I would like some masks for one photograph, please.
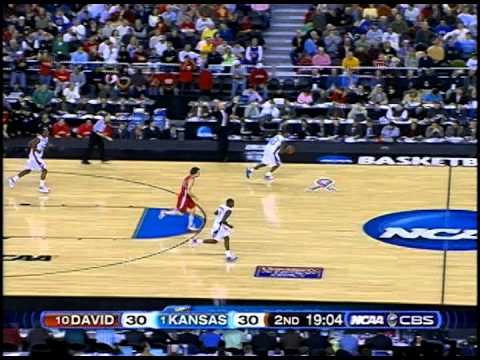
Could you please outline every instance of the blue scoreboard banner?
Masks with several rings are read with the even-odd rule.
[[[50,311],[42,312],[39,319],[42,326],[48,328],[69,329],[73,328],[94,329],[168,329],[172,330],[193,329],[295,329],[299,330],[318,329],[334,330],[359,329],[373,329],[394,330],[409,329],[428,330],[443,329],[476,328],[476,316],[474,310],[397,310],[393,306],[384,310],[354,309],[348,309],[332,306],[328,308],[301,306],[292,307],[286,306],[206,306],[174,305],[167,307],[160,311]]]

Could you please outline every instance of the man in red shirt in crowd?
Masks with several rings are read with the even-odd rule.
[[[162,74],[161,81],[161,93],[162,95],[175,93],[176,88],[177,76],[169,72],[165,72],[167,73]]]
[[[55,138],[59,138],[68,137],[70,136],[70,128],[68,124],[62,118],[54,124],[52,128],[52,133]]]
[[[256,89],[258,85],[259,86],[263,86],[268,80],[268,75],[267,70],[263,69],[263,65],[260,63],[256,65],[256,66],[251,72],[249,76],[249,81],[252,87]]]
[[[91,120],[87,120],[86,122],[80,125],[77,129],[77,136],[80,138],[85,138],[89,136],[90,136],[93,126],[92,122]]]
[[[56,85],[55,90],[55,94],[56,96],[66,88],[70,79],[70,74],[71,72],[64,66],[66,65],[61,65],[60,69],[54,71],[54,81]]]

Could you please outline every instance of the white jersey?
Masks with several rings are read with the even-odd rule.
[[[262,161],[263,164],[271,166],[280,165],[281,163],[279,153],[282,143],[287,140],[283,135],[277,135],[272,137],[269,141],[265,147],[263,156]]]
[[[36,145],[35,149],[30,149],[29,158],[27,162],[26,169],[33,171],[38,170],[42,170],[47,168],[45,161],[43,159],[44,152],[48,145],[48,137],[44,137],[38,134],[37,139],[39,139],[39,143]]]
[[[47,148],[49,139],[47,138],[49,137],[44,137],[40,135],[39,134],[36,138],[40,140],[38,144],[36,146],[35,150],[35,154],[38,158],[42,159],[44,154],[44,150]],[[31,154],[34,150],[31,149],[30,152]]]
[[[222,224],[222,221],[227,211],[233,211],[232,208],[231,208],[226,205],[221,205],[216,209],[217,214],[214,221],[211,232],[212,237],[216,240],[223,240],[223,239],[231,234],[231,228],[224,224]]]

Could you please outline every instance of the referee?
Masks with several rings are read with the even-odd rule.
[[[105,157],[104,140],[112,141],[112,139],[104,133],[106,127],[111,121],[109,116],[103,117],[95,123],[89,138],[88,148],[83,157],[82,164],[90,164],[89,159],[95,146],[97,146],[99,150],[101,161],[104,162],[106,161]]]

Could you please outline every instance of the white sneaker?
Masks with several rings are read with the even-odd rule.
[[[230,262],[228,263],[234,262],[238,260],[238,257],[234,255],[230,257],[226,257],[226,262]]]
[[[39,191],[43,193],[49,193],[49,188],[46,186],[39,186]]]
[[[162,210],[159,212],[158,219],[163,219],[165,217],[164,210]]]
[[[191,245],[192,247],[196,247],[196,246],[200,245],[200,241],[196,238],[193,238],[191,241]]]
[[[16,182],[13,177],[9,177],[8,180],[8,184],[10,188],[13,188],[16,184]]]
[[[264,178],[266,181],[270,181],[270,182],[274,180],[274,177],[271,175],[265,175]]]

